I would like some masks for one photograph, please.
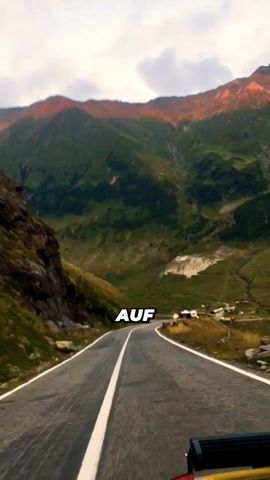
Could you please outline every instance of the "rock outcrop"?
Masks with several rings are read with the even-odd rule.
[[[30,212],[20,194],[22,187],[0,174],[0,290],[9,294],[22,305],[39,315],[43,320],[52,321],[60,327],[72,327],[76,321],[82,324],[89,323],[94,316],[94,312],[91,303],[78,293],[74,285],[67,277],[63,270],[59,253],[59,246],[52,229]]]
[[[65,353],[70,353],[74,352],[78,350],[75,346],[72,341],[56,341],[55,344],[56,348],[61,351]]]
[[[250,348],[245,351],[245,356],[248,361],[252,361],[258,363],[256,364],[260,365],[261,370],[269,368],[270,356],[270,337],[268,336],[263,336],[260,340],[260,346],[257,347],[259,348]]]
[[[212,253],[206,254],[183,255],[175,257],[166,267],[163,273],[165,275],[171,274],[176,275],[182,275],[188,278],[192,277],[207,269],[213,265],[224,260],[236,251],[224,246]]]

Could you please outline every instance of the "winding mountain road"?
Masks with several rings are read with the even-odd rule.
[[[158,322],[153,322],[149,325],[133,329],[130,327],[110,333],[75,358],[21,389],[0,399],[0,480],[95,480],[168,480],[186,469],[184,453],[191,436],[270,431],[270,385],[245,376],[168,343],[155,332]]]

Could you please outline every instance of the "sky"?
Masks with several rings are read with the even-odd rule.
[[[143,102],[159,96],[181,96],[211,89],[236,77],[249,76],[258,66],[270,64],[270,0],[264,0],[9,0],[0,0],[0,107],[26,105],[52,95],[61,94],[77,100],[96,99],[115,99],[133,102]]]

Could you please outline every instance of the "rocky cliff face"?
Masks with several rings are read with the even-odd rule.
[[[85,323],[90,323],[95,313],[89,301],[79,294],[74,286],[64,273],[59,254],[59,246],[52,229],[45,224],[31,213],[20,195],[21,187],[4,176],[0,174],[0,291],[6,292],[21,304],[37,314],[43,319],[52,321],[56,324],[63,327],[72,327],[74,322]]]

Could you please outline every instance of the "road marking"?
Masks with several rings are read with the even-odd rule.
[[[159,332],[160,327],[156,327],[158,328],[155,328],[155,332],[163,339],[177,347],[182,349],[188,352],[198,356],[211,362],[245,376],[252,379],[268,385],[270,385],[270,380],[262,377],[258,375],[248,372],[240,368],[234,366],[222,361],[209,356],[205,354],[199,352],[191,348],[185,346],[175,341],[170,339]]]
[[[110,413],[115,392],[120,371],[122,363],[128,342],[132,333],[137,328],[133,328],[129,333],[125,342],[121,350],[113,371],[109,384],[102,403],[92,434],[83,459],[77,480],[95,480],[102,451],[103,444],[105,436]]]
[[[19,390],[27,386],[36,381],[42,377],[48,374],[67,363],[71,361],[75,358],[83,353],[87,350],[92,347],[110,333],[112,332],[110,331],[104,334],[96,339],[96,340],[75,354],[71,357],[52,367],[39,374],[31,379],[25,383],[18,386],[12,390],[0,396],[0,401],[9,396],[13,394]]]

